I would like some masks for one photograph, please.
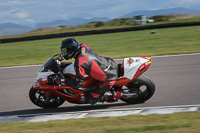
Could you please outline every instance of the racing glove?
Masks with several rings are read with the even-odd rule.
[[[61,78],[58,76],[57,76],[53,79],[54,83],[59,85],[60,83],[61,86],[65,86],[66,84],[65,83],[65,79]]]

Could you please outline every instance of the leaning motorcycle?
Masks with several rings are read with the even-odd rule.
[[[55,77],[58,76],[62,77],[62,76],[70,78],[75,78],[74,63],[61,63],[59,59],[59,54],[55,55],[44,63],[39,70],[37,76],[37,81],[34,83],[29,92],[29,97],[32,102],[36,105],[43,108],[56,108],[63,104],[66,101],[77,104],[88,104],[84,101],[85,95],[99,82],[87,75],[84,76],[84,84],[78,89],[74,89],[68,86],[63,86],[54,82]],[[142,103],[150,99],[153,95],[155,91],[155,84],[151,78],[143,74],[150,66],[152,62],[152,58],[148,56],[142,57],[134,57],[124,58],[122,62],[118,64],[118,77],[115,84],[110,90],[117,91],[122,91],[122,95],[119,99],[123,101],[130,104]],[[113,100],[105,99],[100,102],[115,102],[118,100]],[[58,63],[60,66],[62,67],[58,67]]]

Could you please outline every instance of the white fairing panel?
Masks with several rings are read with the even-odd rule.
[[[74,69],[74,63],[71,64],[65,68],[64,67],[63,74],[69,74],[76,75],[76,73]]]
[[[50,71],[48,72],[38,72],[37,76],[37,80],[41,78],[42,78],[43,81],[47,79],[47,76],[54,74],[54,72]]]
[[[131,57],[129,58],[124,58],[124,64],[123,62],[124,68],[124,76],[122,77],[125,77],[129,79],[132,79],[142,64],[147,62],[150,60],[139,57]]]
[[[65,68],[64,67],[63,74],[69,74],[76,75],[76,73],[74,69],[74,63],[71,64]],[[88,77],[87,73],[86,75],[85,73],[84,77]]]

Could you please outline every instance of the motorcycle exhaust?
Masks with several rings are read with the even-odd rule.
[[[126,99],[135,98],[139,96],[137,93],[129,93],[123,92],[122,98]]]

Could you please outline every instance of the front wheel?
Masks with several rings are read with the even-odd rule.
[[[48,99],[45,95],[45,91],[37,90],[32,87],[31,88],[29,92],[29,97],[32,102],[36,105],[43,108],[56,108],[61,105],[65,102],[64,100],[54,95],[49,96],[49,97]]]
[[[155,85],[152,79],[149,77],[145,75],[142,75],[140,76],[128,84],[126,86],[125,92],[131,95],[134,95],[132,96],[127,97],[125,93],[125,96],[122,96],[121,100],[130,104],[142,103],[150,99],[153,95],[155,91]]]

